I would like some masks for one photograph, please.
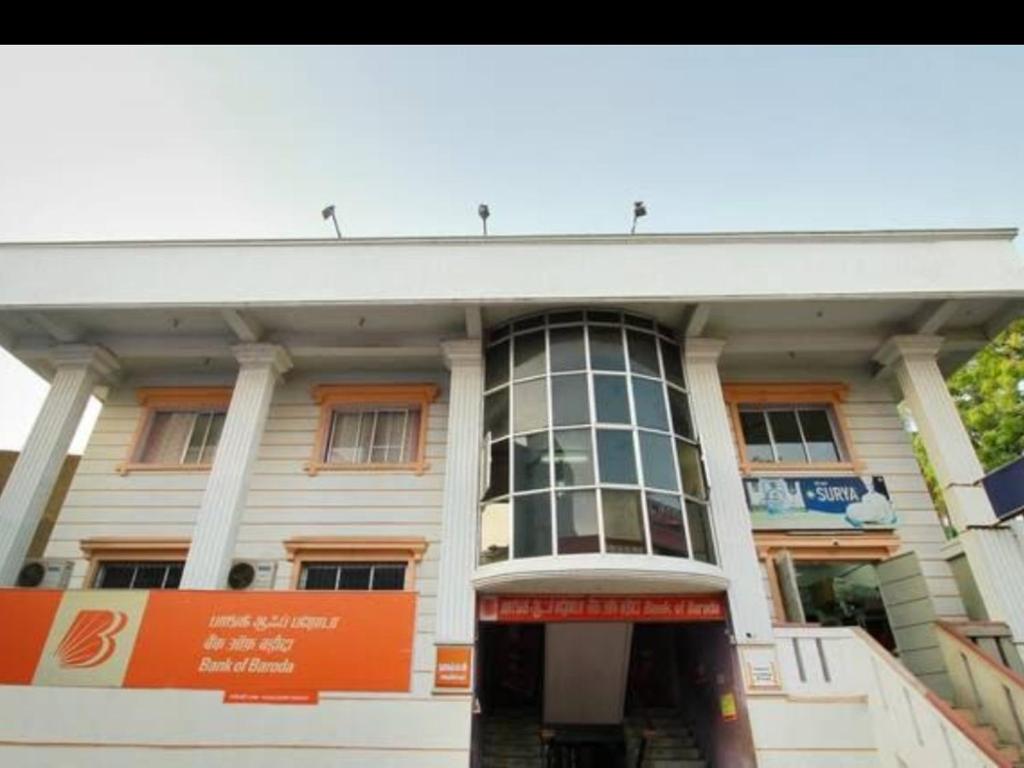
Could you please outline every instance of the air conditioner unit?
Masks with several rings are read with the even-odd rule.
[[[228,579],[228,587],[233,590],[273,590],[277,564],[274,560],[260,561],[239,560],[234,562],[229,572]]]
[[[47,559],[27,560],[19,572],[15,586],[22,588],[62,589],[66,589],[69,583],[74,563],[72,560]]]

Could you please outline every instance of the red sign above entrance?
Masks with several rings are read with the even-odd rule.
[[[532,596],[510,595],[482,595],[479,602],[479,617],[482,622],[518,623],[549,622],[600,621],[683,622],[720,621],[725,620],[725,607],[721,595],[620,596],[616,595],[552,595]]]

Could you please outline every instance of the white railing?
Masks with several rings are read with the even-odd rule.
[[[1011,768],[1012,762],[982,738],[974,727],[919,681],[866,633],[856,628],[776,627],[775,634],[782,686],[788,695],[818,697],[863,697],[871,718],[880,764],[887,767],[968,768],[984,767]]]
[[[993,727],[1002,741],[1020,746],[1024,743],[1024,678],[992,658],[966,636],[963,628],[951,623],[938,622],[937,638],[953,685],[956,705],[972,710],[979,721]]]

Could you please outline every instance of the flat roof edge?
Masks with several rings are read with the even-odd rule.
[[[119,248],[201,246],[205,247],[268,246],[290,246],[427,245],[540,244],[606,243],[635,245],[675,243],[781,242],[906,241],[1012,240],[1018,235],[1017,227],[994,228],[791,231],[775,231],[618,234],[558,234],[467,236],[415,236],[328,238],[272,238],[81,241],[0,241],[0,248]]]

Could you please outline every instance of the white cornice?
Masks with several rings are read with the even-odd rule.
[[[178,247],[297,246],[345,248],[351,246],[380,245],[493,245],[527,243],[569,244],[595,242],[618,244],[727,242],[846,241],[916,241],[992,239],[1011,240],[1018,236],[1017,228],[962,228],[875,230],[776,231],[757,231],[629,234],[615,233],[544,234],[493,236],[418,236],[327,238],[197,239],[86,241],[50,241],[0,242],[0,248],[117,248]]]

